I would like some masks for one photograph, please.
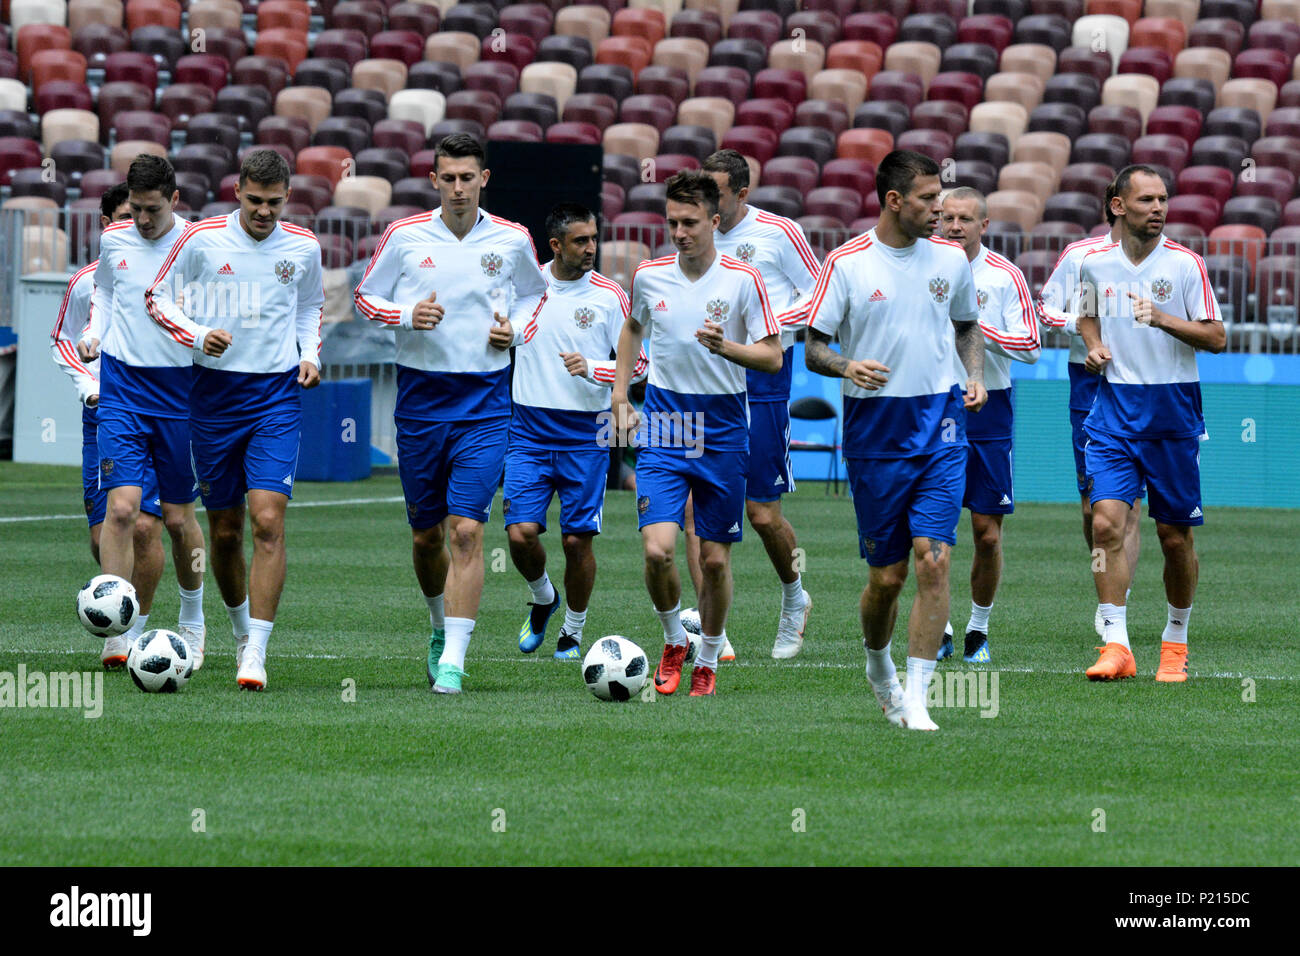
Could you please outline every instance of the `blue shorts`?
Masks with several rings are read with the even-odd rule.
[[[186,419],[173,419],[142,415],[121,409],[101,409],[98,413],[97,446],[99,457],[99,487],[105,491],[122,486],[146,487],[152,473],[161,503],[189,504],[199,496],[190,444],[191,438],[190,422]]]
[[[1199,437],[1168,439],[1132,439],[1092,431],[1086,448],[1088,491],[1092,505],[1101,500],[1120,500],[1130,504],[1142,495],[1144,485],[1149,484],[1148,514],[1157,522],[1170,525],[1195,526],[1203,524],[1199,474]]]
[[[781,495],[795,490],[789,455],[790,429],[789,407],[787,402],[754,402],[749,405],[749,467],[746,479],[746,499],[758,502],[778,501]]]
[[[687,495],[692,496],[695,533],[700,539],[717,542],[737,542],[741,540],[745,508],[745,487],[748,455],[743,451],[707,451],[697,458],[688,458],[680,454],[665,453],[653,448],[644,448],[639,451],[636,465],[638,528],[661,522],[674,522],[684,528]]]
[[[846,458],[847,471],[857,519],[860,553],[871,566],[884,567],[905,560],[911,552],[913,538],[924,537],[954,545],[966,479],[967,446],[955,444],[931,455],[894,459]]]
[[[1085,456],[1085,450],[1088,438],[1084,430],[1083,423],[1091,412],[1074,409],[1070,409],[1069,413],[1072,433],[1072,443],[1076,473],[1076,483],[1078,492],[1082,495],[1087,492],[1087,472]]]
[[[504,524],[508,526],[519,523],[537,523],[544,532],[547,525],[547,514],[553,494],[558,493],[560,501],[560,525],[562,533],[600,533],[606,482],[610,464],[609,449],[597,447],[583,447],[558,451],[511,445],[506,454],[503,505]]]
[[[107,490],[99,488],[99,458],[97,442],[97,426],[94,419],[83,417],[83,497],[89,528],[103,523],[106,514]],[[147,467],[141,496],[140,511],[161,518],[161,511],[157,480],[152,467]]]
[[[450,513],[487,523],[492,502],[501,479],[508,438],[509,417],[463,422],[432,422],[395,418],[400,478],[406,503],[409,525],[417,530],[439,525]]]
[[[196,471],[205,507],[209,510],[223,510],[242,504],[248,490],[265,490],[281,493],[291,498],[299,455],[301,416],[301,407],[270,410],[257,419],[230,422],[192,421],[192,438]]]
[[[1013,441],[1009,439],[968,440],[968,455],[963,506],[974,513],[986,515],[1010,514],[1014,512],[1013,467]]]

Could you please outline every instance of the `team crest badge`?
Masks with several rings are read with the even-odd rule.
[[[876,547],[876,543],[874,540],[864,536],[862,539],[862,546],[864,551],[868,554],[874,554]]]
[[[418,510],[416,503],[408,503],[407,506],[408,515],[412,520],[416,518]]]
[[[984,290],[977,290],[977,305],[980,310],[983,310],[989,299],[989,293]]]
[[[706,311],[710,320],[716,323],[720,323],[724,321],[729,311],[729,302],[721,299],[715,299],[709,301],[706,306]]]
[[[485,254],[481,257],[481,267],[484,274],[490,278],[494,278],[500,274],[502,269],[503,261],[501,256],[493,251]]]
[[[931,295],[937,303],[942,304],[947,301],[950,287],[948,280],[938,277],[931,279],[928,286]]]
[[[649,496],[639,496],[637,503],[638,512],[644,514],[647,512],[650,504],[650,500]]]
[[[511,504],[511,500],[508,498],[503,498],[502,507],[502,511],[503,515],[508,514],[510,510]]]
[[[211,486],[209,482],[205,481],[198,481],[199,492],[205,497],[212,495],[211,494]]]
[[[114,461],[111,459],[101,459],[101,472],[103,476],[107,477],[111,475],[114,469]]]
[[[1151,288],[1152,298],[1157,302],[1163,303],[1168,301],[1172,297],[1173,287],[1172,282],[1166,278],[1157,278],[1152,283]]]
[[[593,324],[596,317],[595,313],[592,309],[585,307],[576,309],[573,317],[575,322],[579,328],[585,330],[590,328]]]
[[[754,245],[750,243],[744,243],[736,248],[736,258],[745,263],[751,263],[756,253],[756,249]]]
[[[293,281],[296,267],[294,263],[288,260],[281,260],[275,264],[275,273],[280,283],[286,285]]]
[[[94,501],[90,498],[84,498],[84,506],[87,516],[91,515],[94,509]]]

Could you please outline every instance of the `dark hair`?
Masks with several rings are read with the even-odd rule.
[[[249,180],[265,187],[283,183],[288,188],[291,174],[288,163],[278,151],[271,149],[255,149],[246,154],[240,166],[239,183],[241,189]]]
[[[173,167],[167,159],[153,154],[139,154],[129,166],[126,182],[129,192],[136,193],[145,193],[158,190],[167,201],[176,193],[176,181]]]
[[[1118,173],[1114,181],[1114,195],[1123,198],[1127,192],[1133,174],[1140,172],[1154,176],[1162,181],[1167,190],[1168,186],[1160,172],[1152,166],[1145,164],[1134,164],[1125,167]]]
[[[125,183],[120,183],[111,187],[101,195],[101,215],[111,221],[115,212],[120,206],[128,201],[129,189]]]
[[[728,188],[735,194],[750,185],[750,166],[741,153],[733,149],[722,149],[713,153],[704,160],[701,169],[705,172],[718,172],[727,174]]]
[[[434,168],[436,173],[438,159],[444,156],[451,158],[460,158],[473,157],[477,160],[481,169],[486,167],[486,155],[483,145],[473,136],[467,133],[455,133],[444,137],[440,140],[435,149]]]
[[[571,225],[591,221],[595,218],[590,210],[580,204],[572,202],[563,202],[553,207],[546,220],[545,227],[548,238],[563,242]]]
[[[700,205],[705,208],[709,216],[717,214],[720,196],[716,181],[702,170],[684,170],[670,177],[666,184],[666,200]]]
[[[1113,179],[1107,186],[1104,195],[1103,208],[1107,224],[1113,226],[1117,218],[1111,209],[1111,201],[1116,196],[1115,182]]]
[[[934,160],[922,154],[906,150],[894,150],[887,154],[878,165],[876,172],[876,189],[881,205],[885,205],[885,198],[888,192],[895,191],[904,196],[910,192],[917,177],[926,176],[939,176],[940,168]]]

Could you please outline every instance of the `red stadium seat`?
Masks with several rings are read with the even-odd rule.
[[[566,122],[580,122],[592,124],[602,129],[616,122],[618,114],[618,103],[611,96],[601,93],[577,93],[566,100],[562,119]]]
[[[716,12],[706,10],[684,9],[673,15],[669,32],[670,37],[696,38],[701,40],[711,47],[723,38],[722,21]]]
[[[600,145],[602,141],[602,134],[600,129],[590,123],[578,122],[562,122],[553,125],[546,130],[546,142]]]
[[[730,100],[738,107],[748,98],[752,80],[750,74],[742,69],[726,66],[710,66],[701,71],[696,80],[694,92],[695,97],[718,97]]]
[[[343,60],[350,68],[369,56],[366,35],[357,30],[343,29],[335,29],[322,32],[317,38],[312,56],[319,58]]]
[[[171,143],[171,122],[166,116],[150,111],[128,111],[116,114],[113,121],[113,129],[118,141],[135,140],[148,140],[169,147]]]
[[[72,47],[85,57],[90,68],[101,69],[108,55],[115,52],[124,52],[130,49],[130,39],[126,31],[119,27],[100,24],[90,24],[76,31],[72,38]]]
[[[306,34],[310,27],[310,9],[307,3],[300,0],[261,0],[256,7],[256,29],[259,33],[267,29],[282,28]]]
[[[761,70],[754,76],[754,96],[760,98],[783,98],[794,107],[805,99],[807,80],[802,72],[792,69],[770,68]]]
[[[550,7],[542,3],[526,3],[507,6],[498,13],[498,26],[508,34],[518,34],[527,35],[536,43],[540,43],[543,39],[552,34],[554,23],[554,16]],[[389,16],[391,26],[394,13],[390,9]],[[409,4],[414,7],[421,4]]]
[[[1098,105],[1088,112],[1088,132],[1093,133],[1103,133],[1119,136],[1131,141],[1137,139],[1142,133],[1142,116],[1135,107],[1122,105]],[[1157,106],[1157,110],[1167,108]]]
[[[295,171],[300,175],[321,177],[329,181],[331,192],[350,167],[353,158],[347,149],[329,146],[314,146],[301,151],[297,154]]]
[[[229,64],[224,58],[210,54],[194,54],[181,57],[177,62],[173,78],[175,82],[199,84],[206,86],[215,94],[227,85],[229,77]]]
[[[783,38],[783,27],[782,18],[776,13],[770,10],[743,10],[732,15],[727,31],[727,37],[734,39],[753,39],[762,44],[765,48],[769,48]]]
[[[1123,74],[1133,73],[1153,76],[1161,85],[1173,75],[1173,62],[1169,54],[1161,49],[1141,47],[1127,49],[1121,56],[1116,73]]]
[[[677,110],[675,105],[667,97],[652,95],[635,95],[624,100],[620,107],[620,123],[643,123],[655,127],[661,134],[674,123]]]
[[[1068,47],[1058,53],[1056,71],[1061,74],[1080,74],[1092,77],[1099,85],[1112,75],[1113,65],[1110,54],[1104,51],[1097,51],[1087,47]]]
[[[1213,196],[1193,194],[1171,196],[1166,221],[1171,224],[1191,224],[1207,232],[1218,224],[1222,209],[1221,205]]]
[[[519,71],[511,63],[496,61],[481,61],[467,67],[463,72],[462,76],[466,91],[475,91],[492,92],[502,103],[511,94],[518,90]]]
[[[1132,24],[1127,45],[1130,50],[1137,48],[1153,48],[1161,50],[1167,54],[1171,61],[1184,49],[1187,43],[1187,26],[1180,20],[1170,17],[1145,17]]]
[[[735,125],[748,125],[767,126],[779,134],[789,128],[793,122],[795,110],[788,100],[777,98],[749,99],[736,110]]]
[[[288,84],[290,72],[287,62],[277,57],[258,56],[246,56],[235,64],[232,73],[232,84],[264,87],[274,99]]]
[[[53,80],[43,83],[33,96],[33,102],[36,112],[42,115],[56,109],[74,109],[93,112],[94,108],[93,98],[89,88],[86,84],[60,80]]]
[[[928,100],[951,100],[962,104],[968,111],[981,101],[983,85],[978,75],[967,73],[938,73],[931,82],[927,94]]]
[[[778,134],[769,128],[758,126],[733,126],[724,137],[721,148],[735,149],[744,155],[753,156],[761,164],[765,164],[775,155],[778,142]]]
[[[1300,138],[1285,136],[1271,136],[1258,139],[1251,148],[1250,155],[1258,166],[1273,166],[1287,169],[1295,175],[1300,176]],[[1242,168],[1238,162],[1237,169]]]
[[[1177,136],[1190,144],[1196,141],[1202,133],[1203,116],[1193,108],[1185,106],[1158,106],[1149,114],[1147,122],[1147,133]]]
[[[945,132],[954,138],[968,129],[969,111],[961,102],[945,99],[934,99],[918,104],[911,114],[911,126],[915,129],[937,129]]]
[[[904,133],[896,143],[897,148],[915,151],[926,155],[940,163],[952,156],[955,138],[940,130],[918,130],[914,129]]]
[[[531,37],[524,35],[508,36],[502,37],[494,36],[483,40],[480,55],[480,61],[499,61],[513,65],[520,72],[536,58],[537,47]],[[410,62],[417,62],[423,54],[421,49]],[[405,34],[409,37],[417,37],[417,34]],[[371,41],[373,50],[375,41]]]
[[[1178,175],[1176,183],[1176,194],[1181,195],[1195,195],[1213,198],[1220,208],[1232,196],[1234,183],[1234,171],[1217,166],[1187,166]]]
[[[281,28],[273,28],[259,31],[253,53],[259,57],[272,57],[281,59],[286,63],[291,71],[295,70],[300,62],[308,57],[308,46],[306,34]]]
[[[880,12],[866,12],[864,13],[855,13],[843,19],[842,35],[844,40],[863,40],[875,43],[882,51],[896,41],[898,30],[898,21],[888,13]]]
[[[1279,87],[1291,78],[1292,63],[1285,53],[1278,49],[1260,48],[1246,50],[1236,56],[1233,63],[1233,78],[1260,78],[1269,80]]]
[[[903,103],[910,112],[924,97],[924,86],[919,76],[886,70],[878,73],[871,80],[868,91],[868,100],[889,100]]]
[[[634,37],[642,39],[652,47],[667,36],[667,26],[664,15],[660,10],[645,8],[623,8],[614,13],[611,23],[611,36],[620,37]]]
[[[488,128],[487,135],[488,140],[523,142],[543,142],[543,131],[539,125],[530,121],[518,120],[502,120],[493,124]]]
[[[1196,21],[1189,30],[1186,44],[1188,48],[1200,46],[1212,47],[1224,50],[1234,57],[1243,49],[1246,27],[1239,21],[1228,18],[1203,18]]]
[[[1170,169],[1175,176],[1186,164],[1190,150],[1187,141],[1178,136],[1162,134],[1142,136],[1133,144],[1130,156],[1130,162],[1164,166]]]
[[[1262,196],[1274,200],[1280,208],[1295,195],[1297,176],[1288,169],[1273,167],[1243,169],[1238,179],[1236,196]]]
[[[636,81],[637,94],[651,94],[667,97],[676,107],[690,95],[690,79],[685,69],[678,67],[654,65],[653,64],[642,69]]]
[[[498,120],[501,107],[501,99],[494,92],[472,89],[466,89],[453,94],[446,99],[446,117],[450,119],[464,119],[476,121],[485,129]]]
[[[815,189],[807,194],[803,204],[805,214],[833,217],[845,223],[851,222],[858,217],[862,209],[862,193],[849,188],[830,186]]]
[[[141,27],[153,25],[164,26],[174,30],[179,30],[181,25],[181,6],[173,0],[128,0],[125,10],[126,28],[130,33]]]
[[[999,55],[1012,41],[1014,34],[1014,24],[1008,17],[997,15],[974,15],[965,17],[959,21],[957,39],[960,44],[972,43],[985,44],[993,48]]]
[[[626,66],[631,71],[634,80],[641,69],[650,64],[652,57],[652,47],[643,38],[630,36],[611,36],[600,42],[596,51],[596,63]]]
[[[818,126],[829,130],[836,137],[850,127],[850,116],[844,103],[832,100],[817,100],[809,99],[800,104],[795,111],[792,126]]]
[[[806,157],[783,156],[775,157],[763,166],[761,179],[764,184],[796,188],[801,194],[807,194],[818,186],[818,168],[816,162]]]
[[[820,181],[821,187],[835,187],[853,190],[863,196],[875,191],[875,168],[873,164],[865,160],[854,158],[837,158],[829,161],[822,167]]]
[[[895,142],[894,137],[886,130],[868,128],[846,130],[837,140],[837,157],[843,159],[853,159],[866,160],[873,168],[894,148]]]
[[[77,84],[85,84],[87,64],[85,59],[80,53],[64,49],[53,49],[36,52],[31,59],[32,81],[33,90],[37,91],[48,82],[61,81]]]
[[[1300,53],[1300,24],[1289,20],[1261,20],[1250,26],[1248,33],[1248,47],[1253,48],[1270,48],[1282,51],[1288,59],[1294,60]]]

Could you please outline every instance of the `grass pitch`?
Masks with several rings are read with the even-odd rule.
[[[997,716],[969,706],[933,708],[940,734],[913,734],[887,726],[865,683],[856,604],[867,569],[857,555],[851,505],[810,482],[784,503],[805,554],[805,583],[816,602],[804,651],[793,663],[769,659],[781,591],[753,531],[733,552],[736,596],[728,630],[740,660],[721,668],[716,699],[661,698],[618,705],[598,702],[582,687],[578,666],[551,661],[556,621],[540,654],[524,658],[514,640],[529,593],[507,558],[498,506],[486,536],[487,581],[462,697],[431,696],[422,663],[428,618],[409,564],[409,536],[395,476],[348,485],[299,484],[288,520],[289,576],[268,659],[269,690],[259,695],[237,692],[228,619],[209,579],[207,664],[180,696],[141,695],[123,673],[105,675],[103,716],[86,720],[78,710],[0,709],[1,863],[48,865],[179,864],[884,864],[1247,865],[1295,863],[1300,849],[1294,818],[1300,670],[1290,629],[1299,616],[1300,513],[1214,508],[1197,534],[1202,576],[1191,624],[1190,681],[1178,687],[1153,682],[1165,612],[1158,545],[1149,519],[1128,618],[1140,677],[1114,685],[1091,684],[1081,673],[1095,659],[1094,596],[1076,505],[1023,505],[1006,522],[1004,579],[991,622],[992,665],[941,664],[938,672],[997,672]],[[0,672],[98,670],[98,648],[74,619],[74,592],[92,573],[76,469],[1,464],[0,477]],[[596,548],[599,572],[585,636],[628,635],[657,660],[662,636],[645,592],[633,499],[611,491]],[[953,621],[960,635],[968,614],[969,523],[963,518],[953,574]],[[169,558],[150,624],[174,628],[179,604]],[[912,585],[905,592],[893,651],[901,668]],[[551,531],[551,574],[563,574],[557,534]]]

